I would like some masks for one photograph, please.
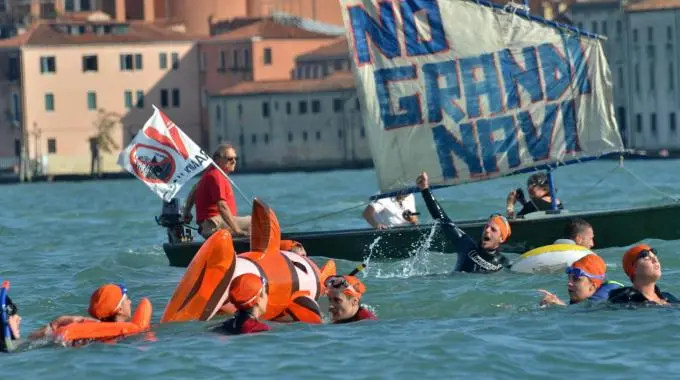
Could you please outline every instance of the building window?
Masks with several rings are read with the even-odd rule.
[[[265,47],[263,57],[264,55],[264,64],[267,65],[271,65],[272,63],[272,49],[270,48],[266,48]]]
[[[620,90],[622,90],[623,92],[624,86],[624,76],[623,69],[624,68],[620,67],[618,69],[619,84]]]
[[[141,109],[144,108],[144,92],[141,90],[137,90],[136,95],[137,96],[136,107]]]
[[[19,98],[19,94],[13,91],[12,96],[12,121],[17,121],[21,120],[21,106]]]
[[[242,147],[244,144],[244,136],[245,135],[241,134],[239,136],[239,143]]]
[[[98,70],[98,59],[97,55],[89,55],[87,56],[83,56],[82,61],[82,68],[83,72],[97,72]]]
[[[638,31],[637,29],[633,29],[633,42],[636,43],[638,42]]]
[[[96,110],[97,108],[97,99],[96,92],[90,90],[87,94],[87,99],[88,109],[91,110]]]
[[[215,107],[215,115],[216,119],[218,122],[221,121],[221,108],[219,105]]]
[[[593,21],[591,24],[592,32],[593,33],[597,34],[598,32],[598,30],[597,25],[598,25],[597,21]]]
[[[308,135],[307,131],[303,131],[302,135],[303,139],[303,141],[307,141],[308,139]]]
[[[313,100],[312,103],[312,113],[319,113],[321,110],[321,104],[319,100]]]
[[[286,102],[286,112],[289,116],[291,114],[292,110],[291,102],[287,101],[289,102]]]
[[[621,37],[622,31],[622,22],[619,20],[617,20],[616,23],[616,37],[619,38]]]
[[[320,131],[316,131],[316,138],[317,142],[319,140],[321,140],[321,133]]]
[[[238,68],[239,66],[239,51],[237,50],[233,50],[232,55],[232,67],[234,68]]]
[[[306,114],[307,112],[307,102],[305,101],[299,101],[298,113],[301,114]]]
[[[672,133],[676,132],[676,119],[674,111],[673,113],[670,113],[670,115],[669,128]]]
[[[160,95],[161,99],[160,99],[162,108],[163,107],[168,107],[169,105],[168,89],[161,89]]]
[[[132,108],[133,104],[133,102],[132,91],[128,90],[127,89],[124,93],[124,102],[125,108],[129,109]]]
[[[656,136],[657,134],[656,113],[652,113],[651,116],[651,131],[652,135]]]
[[[262,115],[264,118],[268,118],[270,116],[269,103],[267,102],[263,102],[262,105]]]
[[[361,127],[360,132],[360,136],[361,138],[365,138],[365,128],[363,127]]]
[[[238,114],[239,118],[241,118],[243,114],[243,108],[241,104],[238,104],[237,111],[238,109]]]
[[[619,123],[620,131],[624,134],[627,129],[626,120],[626,115],[625,108],[623,107],[618,107],[617,112],[617,119]],[[625,135],[624,137],[623,135],[624,139],[625,141]]]
[[[292,132],[288,132],[288,141],[291,142],[293,141],[293,134]]]
[[[13,81],[18,79],[19,77],[19,71],[18,58],[15,56],[11,56],[9,57],[8,66],[8,80]]]
[[[358,112],[360,109],[360,103],[358,98],[356,98],[355,101],[355,108]]]
[[[142,70],[143,67],[142,56],[141,54],[120,54],[120,71],[129,71]]]
[[[250,68],[250,50],[247,48],[245,48],[244,51],[244,68]]]
[[[639,134],[640,133],[643,131],[643,126],[642,115],[638,113],[637,115],[636,113],[636,130]]]
[[[674,76],[674,72],[675,72],[674,68],[674,64],[671,60],[671,62],[669,62],[668,70],[669,68],[668,75],[669,90],[673,90],[674,88],[674,80],[675,82]]]
[[[46,93],[45,96],[45,110],[48,111],[54,111],[55,109],[54,95],[51,93]]]
[[[343,133],[342,129],[338,129],[338,138],[342,139],[341,138],[343,137]]]
[[[41,73],[56,73],[56,58],[53,56],[42,56],[44,57],[40,57],[40,67]]]
[[[605,35],[605,37],[608,33],[607,27],[607,23],[606,21],[602,21],[602,35]]]
[[[648,42],[653,42],[653,31],[654,31],[653,27],[648,27]]]
[[[654,61],[650,61],[649,66],[649,85],[650,91],[656,90],[655,89],[655,74]]]
[[[264,140],[264,143],[267,144],[269,143],[269,137],[267,133],[266,132],[263,136]]]
[[[672,28],[673,27],[669,26],[667,28],[667,38],[668,42],[672,42],[673,38],[672,32]]]
[[[639,69],[639,65],[637,62],[634,67],[635,83],[635,90],[636,92],[640,92],[640,82]]]
[[[172,59],[172,70],[178,70],[179,68],[180,63],[179,58],[179,54],[177,53],[172,53],[171,57]]]
[[[226,66],[226,55],[225,51],[220,51],[219,58],[219,63],[218,68],[223,71],[225,70]]]
[[[48,146],[48,154],[56,154],[57,150],[56,144],[56,140],[55,138],[51,138],[47,140]]]
[[[344,103],[343,99],[337,98],[333,100],[333,108],[334,112],[338,113],[343,112],[344,108]]]
[[[172,103],[173,107],[180,107],[180,93],[179,89],[176,88],[172,90]]]
[[[142,70],[143,67],[142,56],[141,54],[135,54],[135,64],[134,69],[137,70]]]
[[[257,141],[257,136],[256,134],[252,134],[251,137],[251,143],[254,145],[256,145]]]
[[[167,69],[168,65],[167,58],[167,53],[160,53],[159,56],[159,63],[160,69]]]

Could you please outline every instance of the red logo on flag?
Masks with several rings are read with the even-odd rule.
[[[170,120],[166,115],[159,110],[158,112],[170,137],[167,136],[160,131],[156,129],[154,125],[152,124],[143,129],[144,134],[149,138],[156,141],[160,144],[172,149],[181,155],[185,160],[189,158],[189,154],[180,134],[180,132],[175,123]]]
[[[176,167],[175,161],[170,153],[162,149],[144,144],[137,144],[130,150],[129,161],[137,176],[146,183],[168,183],[173,177],[175,173]]]

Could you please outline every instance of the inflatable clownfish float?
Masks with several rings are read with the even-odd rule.
[[[335,262],[331,259],[320,269],[311,259],[293,252],[281,250],[280,226],[275,214],[267,205],[258,199],[253,202],[250,244],[251,251],[237,255],[235,251],[230,233],[225,230],[219,230],[206,240],[191,262],[168,303],[161,319],[161,323],[197,320],[208,321],[221,309],[229,309],[228,293],[232,280],[238,276],[247,273],[252,273],[263,279],[268,297],[267,309],[262,319],[281,322],[298,321],[308,323],[321,323],[321,312],[317,301],[325,293],[324,282],[328,277],[336,274]]]

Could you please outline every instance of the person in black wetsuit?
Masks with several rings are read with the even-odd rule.
[[[661,265],[657,255],[656,250],[645,244],[639,244],[629,249],[624,255],[622,260],[623,268],[625,272],[631,280],[632,286],[614,290],[609,293],[609,302],[616,304],[642,304],[663,305],[680,303],[680,300],[673,295],[667,292],[662,292],[656,284],[661,277]]]
[[[522,216],[537,211],[547,211],[552,209],[552,200],[550,196],[548,177],[546,173],[540,172],[530,176],[527,181],[527,190],[530,197],[529,201],[525,200],[523,191],[519,188],[510,192],[507,197],[506,210],[508,217]],[[517,201],[523,206],[521,211],[515,215],[514,206]],[[558,209],[564,209],[561,201],[557,199]]]
[[[507,266],[508,260],[500,252],[500,247],[509,237],[511,233],[511,228],[506,218],[498,214],[492,215],[483,230],[480,243],[476,242],[468,235],[454,224],[435,199],[429,189],[429,182],[427,173],[423,172],[418,177],[416,181],[428,209],[433,219],[439,221],[448,240],[455,245],[458,257],[454,271],[477,273],[485,273],[496,272]]]

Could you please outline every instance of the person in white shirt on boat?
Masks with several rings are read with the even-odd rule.
[[[510,192],[507,197],[506,202],[506,212],[508,217],[512,218],[516,216],[523,216],[527,214],[539,211],[547,211],[552,209],[552,199],[550,195],[550,191],[548,177],[546,173],[540,172],[530,176],[527,181],[527,189],[530,199],[527,201],[524,196],[524,192],[519,188]],[[517,201],[523,206],[520,212],[515,214],[514,206]],[[556,199],[558,209],[563,209],[563,205],[559,199]]]
[[[415,204],[415,198],[412,193],[407,195],[399,195],[393,198],[384,198],[372,202],[364,209],[363,216],[368,223],[375,228],[382,230],[396,226],[412,224],[418,224],[418,219]]]
[[[573,244],[582,246],[589,249],[593,248],[594,244],[594,231],[591,225],[585,220],[578,218],[572,218],[565,228],[564,234],[565,238],[557,239],[553,244]]]

